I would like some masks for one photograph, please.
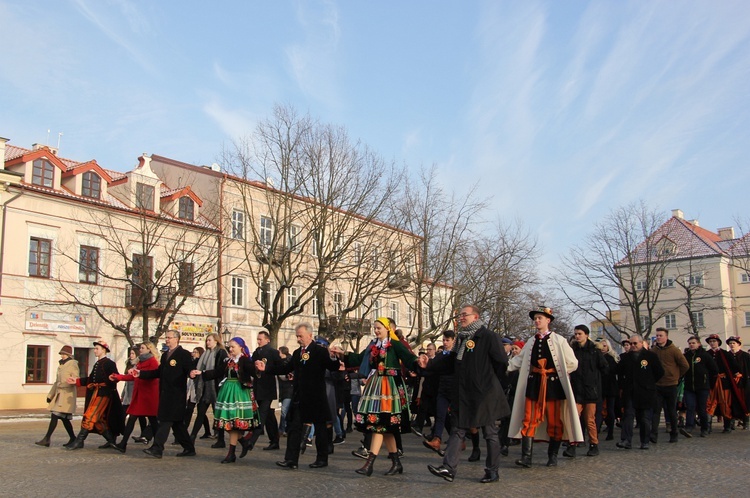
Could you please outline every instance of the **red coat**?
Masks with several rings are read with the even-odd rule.
[[[136,378],[131,375],[115,374],[115,379],[119,381],[134,381],[131,403],[128,408],[127,414],[134,416],[157,416],[159,400],[159,378],[149,379]],[[155,370],[159,368],[159,363],[154,356],[144,361],[139,362],[136,368],[141,371],[151,370]]]

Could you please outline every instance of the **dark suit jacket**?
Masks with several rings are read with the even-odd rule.
[[[160,378],[159,390],[160,396],[158,414],[158,419],[165,421],[180,421],[184,420],[186,410],[187,388],[187,381],[190,372],[193,368],[193,361],[191,353],[178,345],[173,351],[170,357],[168,351],[162,354],[159,369],[140,372],[140,377],[145,379],[154,378]]]
[[[326,394],[325,371],[337,371],[340,364],[339,359],[331,359],[327,349],[313,342],[306,349],[309,356],[306,360],[301,359],[301,347],[294,351],[289,362],[284,364],[280,363],[265,371],[269,374],[276,375],[294,373],[294,393],[292,398],[293,403],[298,402],[303,423],[324,423],[331,419],[329,412]]]
[[[277,399],[277,386],[275,376],[270,374],[266,374],[261,372],[255,372],[254,390],[256,400],[273,400]],[[265,361],[267,368],[274,368],[283,363],[278,351],[268,344],[258,348],[252,353],[252,361]]]
[[[665,373],[658,356],[654,353],[644,349],[637,354],[632,351],[622,355],[619,365],[619,374],[624,401],[631,400],[635,409],[643,409],[654,408],[657,402],[656,393],[656,383]]]

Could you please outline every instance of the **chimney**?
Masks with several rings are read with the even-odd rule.
[[[36,151],[37,150],[46,149],[50,151],[53,155],[57,155],[58,150],[57,148],[49,147],[51,146],[35,143],[33,144],[32,145],[32,150]]]
[[[719,228],[717,231],[721,239],[726,241],[729,240],[733,240],[735,237],[734,231],[734,227],[727,227],[723,228]]]
[[[679,219],[683,219],[684,217],[683,211],[679,209],[673,209],[672,212],[672,216]]]
[[[692,219],[694,220],[689,220],[689,223],[697,227],[700,227],[699,220],[697,219]]]
[[[9,140],[9,139],[2,137],[0,137],[0,170],[4,170],[5,168],[5,160],[6,144]]]

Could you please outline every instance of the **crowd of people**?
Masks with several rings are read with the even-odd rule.
[[[562,445],[564,457],[577,458],[579,446],[587,457],[598,457],[601,438],[614,441],[616,427],[620,427],[617,449],[629,450],[636,446],[645,451],[658,442],[662,411],[671,444],[696,435],[707,437],[719,420],[722,433],[750,429],[750,354],[743,351],[740,337],[728,337],[726,350],[717,334],[706,337],[706,350],[697,336],[691,336],[683,352],[669,338],[669,330],[657,328],[653,345],[636,334],[621,342],[623,352],[619,356],[607,339],[592,340],[587,326],[577,325],[570,340],[549,329],[555,318],[551,309],[543,306],[528,312],[537,332],[525,342],[503,338],[485,326],[478,308],[471,305],[460,308],[457,331],[444,331],[441,345],[430,344],[416,355],[391,318],[374,320],[374,338],[361,352],[346,352],[321,337],[315,338],[312,325],[303,321],[294,328],[299,348],[291,353],[286,347],[272,348],[270,334],[261,330],[253,353],[241,337],[233,337],[225,346],[217,333],[207,335],[204,348],[182,349],[178,331],[167,331],[161,357],[151,341],[132,348],[122,374],[107,355],[111,349],[103,340],[93,343],[96,360],[89,375],[81,378],[70,346],[62,347],[56,381],[47,395],[51,417],[47,433],[36,445],[48,447],[58,421],[62,421],[69,438],[64,449],[79,450],[90,433],[100,434],[106,441],[98,448],[127,453],[128,442],[151,444],[142,451],[152,458],[162,458],[170,433],[181,448],[176,457],[194,457],[196,438],[217,440],[210,447],[228,449],[221,464],[232,464],[252,451],[263,434],[269,439],[263,450],[281,450],[282,438],[286,439],[285,454],[277,466],[297,470],[301,455],[315,442],[315,458],[309,468],[326,467],[335,445],[341,444],[354,429],[363,433],[362,447],[351,453],[365,461],[355,472],[370,477],[384,445],[390,465],[384,475],[404,473],[402,435],[411,432],[422,438],[425,447],[443,457],[440,465],[428,465],[429,473],[453,482],[468,438],[472,446],[468,461],[480,461],[484,438],[486,455],[482,483],[498,482],[501,457],[509,455],[511,446],[521,446],[517,466],[531,468],[535,443],[547,441],[547,466],[556,466]],[[79,434],[74,433],[71,420],[76,407],[76,387],[86,388],[86,401]],[[277,400],[281,410],[279,424],[272,404]],[[141,435],[132,435],[138,421]],[[212,427],[208,422],[209,407],[213,415]],[[120,395],[116,383],[126,383]]]

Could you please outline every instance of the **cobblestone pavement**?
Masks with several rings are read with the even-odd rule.
[[[210,449],[211,440],[198,440],[196,458],[174,458],[181,448],[169,445],[162,461],[149,458],[141,452],[145,445],[130,444],[126,455],[96,447],[104,441],[98,434],[89,436],[84,449],[70,452],[60,448],[67,438],[60,423],[49,448],[33,445],[47,429],[46,419],[0,419],[0,496],[28,497],[35,496],[109,496],[113,497],[152,496],[269,496],[275,492],[285,497],[350,496],[477,496],[484,495],[523,496],[712,496],[721,497],[746,496],[750,469],[750,432],[716,433],[707,438],[680,439],[678,444],[667,444],[667,435],[649,451],[616,449],[613,441],[602,441],[600,456],[568,459],[561,456],[558,468],[545,468],[547,444],[541,442],[534,447],[534,468],[524,470],[513,463],[520,454],[520,446],[512,447],[510,456],[502,459],[499,483],[483,485],[476,481],[483,476],[483,464],[466,462],[469,452],[464,452],[455,482],[449,483],[430,474],[425,465],[441,463],[438,456],[421,446],[421,440],[412,434],[404,434],[405,454],[403,475],[388,477],[381,475],[390,467],[388,458],[378,457],[374,475],[368,479],[353,472],[364,462],[349,453],[358,446],[358,433],[350,434],[345,444],[337,446],[326,469],[310,469],[306,466],[314,460],[314,450],[301,457],[300,470],[292,471],[278,468],[274,462],[283,458],[283,451],[263,451],[259,447],[233,465],[220,465],[225,450]],[[80,421],[74,421],[74,429],[79,427]]]

